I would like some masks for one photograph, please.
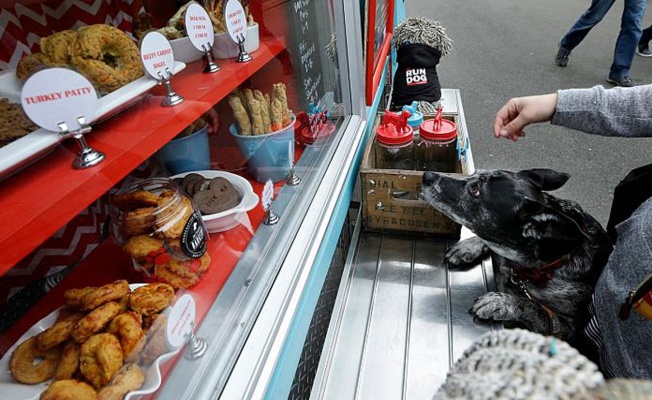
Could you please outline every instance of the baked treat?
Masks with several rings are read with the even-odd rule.
[[[166,239],[173,239],[180,238],[187,223],[194,210],[193,206],[189,198],[183,195],[181,198],[180,204],[174,207],[166,207],[161,203],[160,212],[156,213],[155,223],[156,231],[159,236]]]
[[[111,283],[98,287],[84,295],[81,300],[82,305],[81,309],[85,311],[93,310],[106,303],[119,300],[130,293],[129,283],[125,280],[118,280]]]
[[[75,31],[69,30],[64,30],[45,37],[41,38],[40,43],[43,63],[50,67],[70,67],[70,55],[69,48],[75,39],[77,35]]]
[[[123,311],[123,307],[119,303],[111,301],[95,309],[78,321],[75,326],[72,333],[72,338],[78,343],[84,343],[93,335],[103,330],[110,321]]]
[[[259,90],[253,90],[254,97],[261,105],[261,114],[263,122],[263,128],[264,132],[271,132],[271,124],[269,104],[269,96],[266,98],[264,94]]]
[[[238,127],[238,133],[244,136],[252,134],[251,122],[250,122],[248,114],[241,100],[238,96],[233,95],[229,97],[229,103],[232,109],[236,123]]]
[[[54,378],[56,380],[72,379],[79,368],[79,359],[81,350],[81,346],[73,340],[68,340],[63,346],[61,355]]]
[[[129,296],[129,303],[131,309],[145,316],[156,314],[164,310],[170,303],[174,297],[175,292],[173,287],[164,283],[153,283],[135,289]]]
[[[167,265],[155,265],[155,274],[162,280],[170,284],[176,289],[187,289],[193,286],[198,283],[199,279],[199,273],[192,276],[183,276],[179,274],[172,272]]]
[[[78,313],[68,316],[58,321],[46,330],[35,336],[38,350],[46,351],[64,342],[70,338],[74,327],[79,320],[84,316],[82,313]]]
[[[137,235],[129,238],[123,246],[123,250],[130,254],[134,260],[140,264],[148,262],[147,258],[153,256],[155,257],[160,248],[164,248],[164,244],[162,240],[158,238],[145,235]]]
[[[112,334],[118,338],[123,352],[123,359],[126,361],[131,361],[135,359],[142,349],[145,343],[145,334],[142,328],[142,318],[138,312],[132,311],[128,311],[119,315],[110,322],[106,332]]]
[[[138,78],[144,74],[137,46],[124,32],[117,28],[101,24],[97,24],[78,29],[74,42],[70,46],[71,63],[77,70],[88,78],[95,86],[100,93],[110,93]]]
[[[92,336],[82,344],[80,356],[80,370],[85,379],[89,381],[96,389],[106,385],[110,382],[114,375],[123,366],[123,352],[120,344],[117,338],[113,335],[109,333],[102,333]]]
[[[159,202],[159,195],[143,190],[136,190],[136,191],[114,195],[111,199],[111,204],[120,210],[125,212],[143,208],[153,208],[158,206]]]
[[[67,379],[63,380],[59,380],[54,382],[40,395],[39,400],[96,400],[98,397],[94,388],[87,383],[71,379]]]
[[[171,259],[167,266],[168,269],[173,273],[182,277],[193,279],[197,278],[209,268],[211,259],[207,253],[198,259],[183,260],[175,259]]]
[[[209,190],[200,191],[194,194],[193,199],[202,214],[205,215],[213,214],[228,210],[238,205],[240,201],[238,193],[233,186],[227,179],[220,177],[211,180],[209,186]]]
[[[98,391],[98,400],[122,400],[126,394],[141,387],[145,379],[144,371],[137,365],[132,363],[123,366],[115,375],[109,384]]]
[[[46,351],[39,350],[36,344],[36,337],[31,337],[17,347],[12,353],[9,364],[10,371],[14,379],[21,383],[32,384],[43,382],[53,377],[60,359],[61,351],[60,347],[55,347]]]
[[[16,72],[16,77],[20,80],[24,82],[35,73],[43,69],[48,67],[43,61],[43,55],[40,53],[32,53],[21,58],[17,65]]]
[[[38,129],[37,125],[31,122],[24,112],[21,105],[17,103],[10,103],[5,97],[0,100],[0,146],[3,146],[32,132]]]

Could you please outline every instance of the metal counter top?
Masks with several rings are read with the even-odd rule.
[[[470,344],[485,332],[500,328],[475,324],[467,311],[477,297],[495,288],[490,258],[468,271],[451,271],[443,261],[446,250],[455,240],[438,238],[419,238],[358,231],[354,234],[352,246],[342,279],[311,395],[311,399],[411,399],[431,399],[445,379],[448,370]],[[463,228],[462,238],[472,234]]]

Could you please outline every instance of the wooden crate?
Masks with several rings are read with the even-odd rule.
[[[360,169],[360,179],[362,194],[363,220],[363,228],[367,230],[408,234],[429,234],[459,238],[461,229],[460,225],[454,222],[419,198],[422,186],[423,171],[412,171],[377,168],[378,161],[382,154],[374,145],[376,129],[380,121],[380,114],[376,119],[374,128],[365,148]],[[462,173],[467,170],[464,158],[458,165],[457,173]],[[454,121],[460,126],[457,115],[445,115],[444,118]],[[458,128],[458,142],[466,143],[462,130]],[[433,116],[423,117],[429,119]]]

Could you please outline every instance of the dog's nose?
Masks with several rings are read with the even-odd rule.
[[[425,171],[423,176],[422,181],[423,186],[428,186],[433,184],[439,179],[439,175],[437,173],[429,171]]]

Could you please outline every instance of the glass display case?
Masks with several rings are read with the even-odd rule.
[[[174,26],[177,37],[168,37],[175,54],[175,70],[167,85],[146,74],[99,98],[118,102],[83,135],[89,146],[106,154],[105,161],[85,169],[72,168],[77,149],[71,141],[35,128],[0,147],[1,164],[0,241],[4,250],[0,258],[0,281],[16,285],[3,291],[3,312],[13,315],[0,334],[0,354],[5,364],[17,346],[52,325],[68,290],[105,285],[120,280],[136,283],[163,282],[174,286],[177,299],[189,294],[196,310],[187,344],[145,368],[145,382],[136,395],[157,398],[184,399],[257,397],[270,389],[275,371],[307,287],[326,272],[315,269],[333,254],[327,239],[342,228],[338,210],[348,205],[366,130],[362,46],[359,5],[343,0],[281,0],[241,1],[247,20],[247,36],[241,45],[252,58],[248,61],[240,59],[241,49],[227,35],[227,0],[201,3],[211,18],[215,34],[213,48],[202,53],[183,37],[183,1],[29,0],[0,2],[5,21],[0,48],[0,97],[19,105],[23,81],[43,68],[52,68],[52,39],[56,33],[71,30],[71,43],[60,48],[70,52],[68,68],[83,72],[74,44],[87,25],[113,25],[134,43],[152,29],[166,34]],[[101,230],[112,226],[110,208],[117,192],[127,184],[152,176],[174,179],[179,190],[189,192],[208,230],[206,251],[211,261],[200,270],[178,270],[161,253],[172,253],[170,241],[161,245],[161,252],[148,253],[156,267],[144,275],[120,239]],[[208,182],[223,176],[235,190],[237,201],[227,209],[203,211],[201,201],[182,178],[189,173],[204,174],[203,190],[208,190]],[[12,398],[37,398],[50,380],[34,385],[19,384],[5,367],[0,388]],[[205,141],[187,155],[173,146],[194,135]],[[20,60],[38,53],[38,66],[19,77]],[[185,100],[173,106],[162,106],[171,86]],[[114,68],[116,55],[104,47],[96,60]],[[91,229],[98,237],[78,252],[81,236]],[[22,313],[14,308],[16,296],[27,299]],[[77,254],[77,259],[54,260],[51,254]],[[80,224],[81,216],[98,215],[87,227]],[[207,71],[210,61],[218,65],[218,72]],[[178,165],[169,161],[181,157]]]

